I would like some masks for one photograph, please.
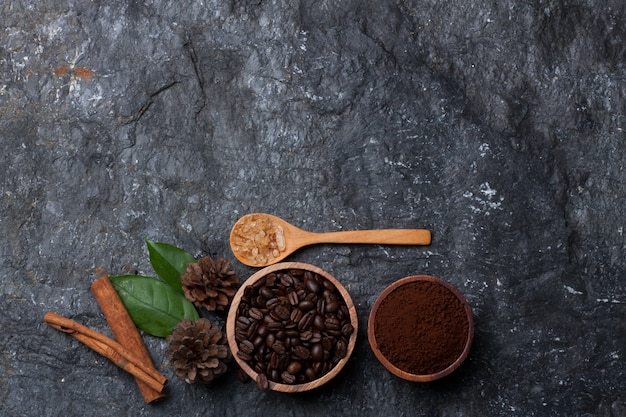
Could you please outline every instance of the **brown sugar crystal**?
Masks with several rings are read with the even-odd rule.
[[[233,229],[233,251],[255,265],[261,265],[278,257],[285,249],[285,243],[284,232],[281,226],[274,224],[269,217],[260,214],[250,216],[246,221],[236,224]]]
[[[388,361],[403,371],[418,375],[434,374],[445,369],[453,363],[463,352],[468,338],[469,326],[467,315],[462,302],[455,294],[445,287],[435,282],[425,281],[417,281],[402,285],[394,290],[383,300],[378,308],[374,325],[374,332],[379,349]]]

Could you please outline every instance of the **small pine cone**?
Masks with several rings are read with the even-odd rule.
[[[197,263],[188,263],[186,273],[180,276],[185,297],[198,307],[203,307],[210,311],[225,311],[230,304],[237,290],[239,282],[239,278],[231,268],[231,263],[221,257],[215,260],[208,256],[199,259]]]
[[[227,344],[227,339],[225,333],[208,319],[202,318],[195,321],[184,319],[174,329],[171,335],[166,338],[167,346],[165,355],[176,375],[190,384],[198,382],[208,383],[227,371],[227,363],[231,361],[232,356]]]

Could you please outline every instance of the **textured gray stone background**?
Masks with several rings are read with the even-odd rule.
[[[7,0],[0,7],[0,234],[3,240],[0,250],[0,414],[10,416],[172,416],[319,416],[342,415],[369,416],[626,416],[626,264],[625,260],[626,142],[626,8],[621,0],[497,0],[473,2],[409,1],[166,1]],[[169,242],[196,254],[233,258],[226,240],[236,218],[252,211],[271,212],[313,231],[422,226],[434,232],[431,247],[347,246],[322,245],[301,250],[290,259],[317,264],[343,281],[357,305],[361,327],[353,359],[338,378],[318,391],[299,396],[259,391],[253,383],[242,384],[232,372],[212,386],[190,386],[173,376],[164,360],[164,340],[145,335],[144,339],[159,369],[170,378],[167,401],[146,406],[131,377],[81,344],[42,323],[44,312],[55,311],[107,334],[111,334],[89,288],[100,267],[111,275],[130,273],[152,274],[143,238]],[[376,296],[392,281],[416,273],[434,274],[453,283],[466,295],[475,312],[476,338],[469,358],[457,373],[435,384],[407,383],[388,374],[370,352],[365,331],[367,316]],[[244,279],[255,271],[234,261],[234,270]]]

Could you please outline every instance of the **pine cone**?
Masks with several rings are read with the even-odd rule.
[[[225,311],[230,304],[239,284],[239,278],[231,268],[231,263],[221,257],[215,260],[208,256],[199,259],[197,263],[188,263],[185,275],[181,275],[181,280],[185,297],[198,307],[203,307],[210,311]]]
[[[226,334],[216,325],[204,317],[194,321],[186,319],[181,321],[174,329],[171,335],[166,338],[167,346],[165,354],[176,375],[190,384],[198,382],[208,383],[227,371],[227,363],[231,361],[232,356],[227,344]]]

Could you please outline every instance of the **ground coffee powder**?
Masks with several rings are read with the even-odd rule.
[[[468,339],[469,323],[463,302],[449,289],[435,282],[429,281],[413,281],[400,286],[387,295],[378,307],[374,324],[374,332],[378,347],[387,360],[403,371],[419,375],[428,375],[442,371],[454,362],[462,353]]]

